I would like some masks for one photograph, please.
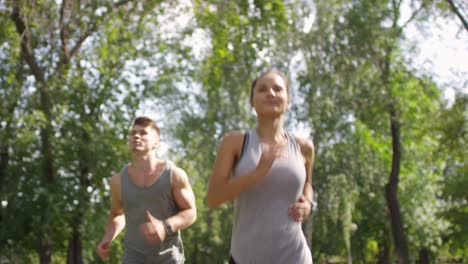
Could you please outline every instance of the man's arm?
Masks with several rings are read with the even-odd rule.
[[[112,176],[110,181],[111,195],[111,209],[105,233],[102,240],[97,246],[96,250],[101,259],[106,260],[110,252],[110,244],[118,235],[122,231],[125,226],[125,220],[123,212],[123,208],[121,200],[121,178],[120,174],[115,174],[117,175]]]
[[[183,169],[174,166],[172,170],[172,193],[175,201],[180,211],[175,215],[164,220],[169,224],[173,232],[178,230],[182,230],[193,224],[196,220],[197,214],[196,208],[195,197],[187,175]]]
[[[194,223],[196,219],[196,212],[195,197],[188,179],[188,177],[183,170],[174,166],[172,170],[172,176],[171,174],[172,182],[171,189],[175,202],[180,210],[177,214],[166,219],[158,219],[151,215],[151,214],[147,209],[146,214],[147,222],[140,224],[140,230],[146,239],[150,244],[155,245],[165,240],[168,234],[180,230],[184,229]]]

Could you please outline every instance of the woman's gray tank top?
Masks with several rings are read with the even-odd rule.
[[[299,147],[291,133],[286,132],[287,143],[284,148],[282,157],[275,160],[266,177],[246,191],[240,194],[235,201],[233,227],[231,243],[231,254],[237,264],[312,264],[312,256],[301,228],[301,223],[293,221],[288,214],[289,205],[295,202],[303,192],[306,176],[305,168]],[[233,177],[239,177],[255,169],[259,161],[262,152],[261,143],[255,129],[247,131],[249,139],[242,155],[234,170]]]
[[[165,167],[159,178],[150,187],[139,187],[134,184],[129,177],[128,172],[128,168],[126,165],[121,171],[121,194],[126,224],[124,242],[125,250],[141,254],[152,259],[158,263],[183,263],[184,251],[182,241],[180,236],[180,232],[176,232],[172,235],[167,237],[161,244],[154,246],[149,244],[145,239],[140,230],[140,224],[147,222],[146,213],[147,209],[155,217],[161,221],[178,213],[179,210],[172,195],[171,178],[172,162],[166,161]]]

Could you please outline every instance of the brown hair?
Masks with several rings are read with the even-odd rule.
[[[270,73],[274,73],[280,76],[284,81],[286,85],[286,89],[289,93],[289,87],[288,80],[285,74],[281,71],[277,69],[269,69],[261,74],[252,82],[250,92],[250,101],[254,100],[253,99],[253,92],[256,84],[259,79],[264,76]]]
[[[144,116],[140,116],[135,119],[133,123],[133,126],[138,125],[145,127],[147,127],[149,126],[160,134],[160,130],[158,126],[156,124],[151,118]]]

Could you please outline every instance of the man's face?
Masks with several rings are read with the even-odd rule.
[[[154,150],[158,146],[160,141],[158,132],[149,126],[134,125],[131,130],[130,133],[129,143],[132,151],[143,152],[148,152]]]

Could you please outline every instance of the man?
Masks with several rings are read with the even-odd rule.
[[[111,209],[106,231],[102,240],[96,248],[97,253],[101,259],[106,260],[109,256],[111,243],[126,226],[122,263],[183,263],[185,259],[182,242],[179,231],[193,224],[196,219],[196,208],[194,195],[186,173],[169,161],[156,158],[155,150],[160,144],[160,130],[153,120],[147,117],[138,117],[134,121],[131,131],[129,142],[132,154],[132,161],[118,173],[112,176],[110,181],[111,191]]]

